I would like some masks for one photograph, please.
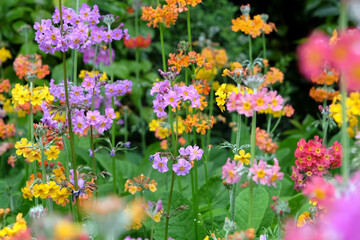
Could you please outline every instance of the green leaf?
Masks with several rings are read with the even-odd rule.
[[[252,227],[257,231],[264,216],[267,208],[269,204],[269,195],[266,190],[262,187],[255,187],[253,190],[253,202],[252,217],[253,215]],[[249,188],[240,192],[236,199],[236,214],[235,218],[237,224],[240,228],[245,230],[249,228],[248,224],[249,216]]]
[[[10,200],[9,196],[7,192],[8,190],[8,186],[6,182],[2,181],[0,181],[0,208],[8,208],[9,206]]]

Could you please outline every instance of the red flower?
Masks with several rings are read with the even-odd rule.
[[[145,48],[149,47],[149,46],[151,42],[151,37],[149,33],[146,38],[145,38],[141,35],[137,37],[133,38],[129,38],[127,41],[124,37],[124,44],[126,47],[127,48],[135,48],[133,47],[140,48]]]

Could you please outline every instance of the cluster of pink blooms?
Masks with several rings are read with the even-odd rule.
[[[277,159],[274,157],[274,165],[270,165],[261,159],[258,163],[255,158],[254,161],[249,169],[244,166],[240,161],[237,163],[228,158],[227,162],[222,168],[222,178],[226,180],[224,181],[229,184],[235,184],[241,180],[241,176],[249,172],[249,176],[251,176],[253,181],[260,184],[265,185],[272,186],[270,185],[276,186],[276,180],[283,180],[284,173],[280,172],[280,167]]]
[[[110,30],[109,25],[116,19],[111,15],[101,16],[97,5],[92,8],[83,2],[78,15],[73,9],[62,6],[62,11],[63,29],[61,29],[60,18],[60,11],[56,7],[52,19],[42,19],[40,23],[36,22],[33,28],[36,30],[35,39],[39,45],[39,48],[45,52],[53,54],[56,51],[66,52],[69,49],[75,49],[82,52],[91,45],[99,44],[103,42],[108,44],[114,40],[121,40],[123,37],[128,39],[127,29],[122,29],[123,25],[119,25],[116,29]],[[109,26],[107,27],[98,25],[102,19]],[[107,22],[111,17],[113,19]]]
[[[114,110],[111,106],[111,98],[121,96],[131,92],[132,82],[128,80],[119,80],[113,83],[99,82],[99,76],[90,77],[88,74],[80,86],[72,86],[69,93],[69,102],[70,106],[77,106],[77,108],[72,111],[73,132],[83,134],[86,129],[91,126],[95,127],[100,134],[111,128],[113,120],[116,116]],[[55,97],[53,105],[64,103],[66,101],[65,92],[63,85],[63,83],[58,85],[54,84],[54,80],[51,80],[50,85],[50,93]],[[58,122],[59,121],[53,119],[57,113],[52,111],[50,106],[45,102],[41,104],[44,114],[41,120],[44,123],[50,126],[56,127]],[[99,111],[101,103],[105,100],[100,93],[100,87],[105,85],[105,92],[107,97],[105,103],[105,113],[103,116]],[[93,101],[94,98],[94,110],[90,111]],[[63,124],[67,124],[66,120]]]
[[[360,50],[358,52],[360,40],[360,31],[357,29],[349,29],[340,34],[338,38],[334,37],[330,39],[327,35],[320,32],[315,32],[309,37],[308,41],[300,46],[298,50],[299,61],[300,65],[299,66],[302,73],[309,79],[313,76],[319,75],[324,69],[330,66],[335,68],[342,73],[348,84],[349,89],[354,90],[360,89],[360,73],[359,69],[360,61]]]
[[[269,109],[275,112],[283,109],[283,104],[284,100],[281,96],[277,94],[277,91],[270,91],[266,88],[264,88],[254,94],[252,93],[242,93],[240,92],[236,94],[234,92],[229,95],[229,99],[227,103],[227,108],[230,113],[236,111],[240,114],[242,114],[248,117],[252,116],[254,111],[264,111]]]
[[[315,176],[321,176],[327,173],[329,168],[339,168],[342,164],[342,148],[341,144],[336,141],[329,149],[323,144],[321,139],[317,136],[315,136],[314,140],[310,140],[306,143],[305,139],[301,139],[297,144],[297,148],[295,152],[295,156],[297,159],[295,162],[296,166],[292,167],[293,172],[291,177],[295,182],[295,189],[299,190],[304,188],[308,180]]]
[[[201,159],[204,152],[202,149],[195,145],[193,146],[188,146],[187,148],[183,148],[183,147],[179,149],[179,153],[180,155],[176,157],[176,162],[172,166],[173,171],[178,175],[182,175],[184,176],[188,174],[193,165],[193,161],[197,160],[198,161]],[[163,154],[159,152],[149,157],[151,162],[152,162],[152,167],[162,173],[167,171],[169,170],[167,165],[169,160],[167,156],[162,156]]]
[[[285,240],[301,240],[305,239],[312,240],[344,239],[357,239],[356,236],[360,236],[360,230],[358,227],[354,227],[354,223],[358,222],[360,215],[360,174],[358,171],[349,182],[346,188],[343,187],[343,181],[340,176],[335,177],[335,181],[328,182],[322,177],[314,177],[307,185],[304,190],[304,194],[308,196],[310,200],[314,200],[327,211],[322,214],[314,221],[308,222],[302,227],[298,227],[290,220],[285,226]]]
[[[171,80],[178,75],[175,68],[174,72],[172,71],[165,73],[161,71],[162,76],[165,78],[165,81],[155,83],[150,92],[152,96],[156,93],[158,93],[153,101],[153,109],[159,119],[167,115],[165,110],[167,106],[171,106],[172,108],[176,108],[181,102],[190,101],[192,108],[201,108],[201,101],[200,99],[201,95],[197,91],[193,85],[188,86],[184,85],[181,86],[177,84],[171,85]]]

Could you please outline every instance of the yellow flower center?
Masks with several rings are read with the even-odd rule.
[[[160,163],[159,161],[158,166],[163,167],[163,163],[161,161]]]
[[[185,171],[185,167],[184,166],[180,166],[179,170],[183,171],[184,169]]]
[[[169,100],[170,102],[174,102],[174,98],[172,97],[170,97]]]
[[[244,105],[244,109],[246,109],[247,110],[251,108],[251,104],[249,102],[245,102]]]
[[[260,178],[264,178],[265,176],[265,171],[262,169],[261,169],[257,171],[257,176]]]
[[[95,116],[91,116],[90,118],[93,122],[95,120]]]
[[[51,37],[52,40],[56,40],[56,38],[57,38],[55,34],[52,34]]]

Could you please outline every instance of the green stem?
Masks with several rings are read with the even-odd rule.
[[[274,126],[270,132],[271,135],[274,131],[275,131],[281,120],[282,116],[283,115],[280,115],[277,121]]]
[[[146,127],[145,120],[143,112],[142,97],[142,95],[138,97],[138,105],[140,116],[140,126],[141,130],[140,130],[142,145],[142,149],[144,156],[146,152]],[[136,83],[138,89],[141,89],[140,78],[140,69],[139,65],[140,53],[140,48],[136,48],[135,53],[136,69],[135,67]],[[136,9],[135,12],[135,35],[139,37],[139,32],[138,9]],[[138,92],[142,93],[142,90]]]
[[[116,164],[116,156],[112,156],[112,165],[113,183],[113,191],[116,195],[117,191],[117,183]],[[109,48],[110,66],[110,71],[111,83],[115,82],[114,81],[113,63],[112,54],[112,50],[111,41],[109,44]],[[111,139],[112,147],[116,146],[115,145],[116,129],[114,121],[111,128]],[[115,100],[113,96],[112,99],[112,107],[115,111]],[[110,26],[108,26],[108,30],[110,30]]]
[[[341,94],[341,102],[342,112],[341,117],[342,115],[341,136],[341,141],[343,149],[343,163],[341,169],[342,174],[344,182],[344,184],[347,184],[349,177],[349,173],[350,157],[349,152],[350,154],[349,138],[347,130],[348,126],[347,119],[347,108],[346,104],[347,94],[347,85],[346,81],[342,75],[341,82],[341,90],[340,88]]]
[[[252,74],[253,67],[252,69],[252,66],[253,62],[252,55],[252,42],[251,37],[252,36],[248,35],[249,47],[249,61],[250,61],[249,65],[249,69]]]
[[[213,115],[214,103],[214,96],[213,81],[214,77],[212,74],[210,85],[211,89],[210,90],[209,110],[209,114],[208,115],[209,117]],[[207,147],[210,145],[211,136],[211,132],[212,128],[208,129],[206,137],[206,149],[203,150],[206,151],[206,159],[209,159],[209,151]]]
[[[69,153],[65,139],[65,136],[62,136],[62,139],[65,152],[66,157],[65,158],[65,175],[68,182],[70,179],[69,162]],[[72,199],[74,199],[70,196],[67,198],[70,199],[70,209],[72,217],[74,217],[73,206],[72,206],[73,204]]]
[[[41,143],[41,161],[42,177],[42,183],[45,184],[46,184],[46,178],[45,161],[45,157],[46,159],[44,152],[44,147],[42,141],[42,139],[40,139]],[[43,207],[46,208],[46,202],[45,200],[47,199],[43,199],[42,204],[43,202]]]
[[[192,44],[191,29],[190,13],[190,6],[188,3],[187,8],[188,8],[187,15],[187,24],[188,36],[189,46],[189,50],[192,51]]]
[[[325,113],[324,115],[323,113],[322,118],[322,122],[323,138],[323,143],[326,147],[327,140],[327,136],[328,124],[328,120],[327,120],[328,118]],[[327,108],[326,107],[327,101],[325,98],[323,101],[323,109]]]
[[[33,107],[31,103],[31,100],[29,100],[30,106],[30,112],[28,120],[29,136],[29,142],[32,142],[34,138],[34,133],[33,124],[34,120],[33,111]],[[34,179],[38,178],[37,177],[37,162],[35,161],[34,160],[33,167],[34,165],[33,169]],[[33,81],[31,79],[30,81],[30,93],[32,94],[33,85]],[[38,203],[38,198],[35,198],[35,207]]]
[[[66,54],[67,53],[63,52],[63,61],[64,81],[64,87],[66,99],[67,112],[68,124],[70,140],[72,161],[73,161],[74,180],[75,186],[75,190],[78,190],[77,173],[76,160],[75,149],[74,138],[74,134],[72,128],[71,111],[69,101],[68,87],[68,83],[66,71]],[[62,2],[63,1],[59,0],[60,19],[61,27],[61,33],[63,33],[63,29],[62,10]],[[81,217],[80,212],[78,197],[77,198],[76,204],[77,206],[77,211],[78,221],[80,222],[82,221]]]
[[[263,52],[264,59],[267,59],[266,50],[266,41],[264,32],[262,32],[262,38]]]
[[[230,192],[230,211],[231,221],[235,221],[235,215],[236,203],[235,199],[236,201],[236,184],[233,184],[232,188]]]
[[[73,60],[73,82],[76,86],[77,84],[77,69],[78,59],[77,61],[78,57],[78,53],[75,49],[74,51]]]
[[[124,141],[127,142],[128,140],[128,108],[126,107],[124,107],[124,129],[125,127]]]
[[[195,207],[196,205],[195,187],[194,182],[194,172],[191,168],[190,172],[191,178],[191,187],[192,195],[193,211],[193,218],[196,220],[197,216],[197,212]],[[195,237],[195,239],[198,239],[197,225],[197,221],[195,221],[194,220]]]
[[[208,175],[207,166],[208,156],[206,153],[204,156],[204,162],[203,160],[204,168],[205,177],[206,185],[206,192],[210,214],[212,228],[213,230],[213,217],[212,212],[211,201],[209,192]],[[201,135],[202,150],[207,151],[203,149],[205,149],[204,136],[205,135]]]
[[[174,182],[175,176],[175,172],[173,171],[171,171],[172,173],[171,185],[170,190],[168,202],[166,217],[165,232],[165,238],[163,239],[168,240],[168,230],[170,215],[170,209],[172,197]]]
[[[251,126],[251,159],[250,163],[252,167],[254,163],[255,154],[256,142],[256,111],[254,111],[253,114]],[[249,189],[249,209],[248,226],[246,227],[251,228],[253,227],[253,191],[254,185],[252,180],[250,180]]]
[[[160,37],[161,45],[162,55],[163,71],[166,72],[166,66],[165,53],[164,44],[163,29],[163,25],[161,22],[159,25]]]

